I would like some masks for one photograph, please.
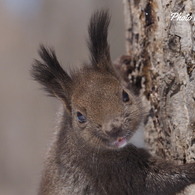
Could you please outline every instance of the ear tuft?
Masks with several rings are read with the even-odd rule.
[[[109,10],[98,10],[92,15],[88,28],[89,38],[88,45],[91,55],[91,61],[92,65],[96,68],[98,68],[104,71],[106,71],[116,76],[116,74],[112,65],[110,57],[110,49],[109,45],[107,41],[108,33],[108,29],[110,22],[110,15],[108,11]]]
[[[89,41],[88,43],[89,49],[91,53],[92,63],[95,64],[101,63],[101,62],[106,60],[106,61],[110,62],[110,57],[109,46],[107,42],[108,30],[109,25],[110,21],[110,17],[108,11],[109,10],[102,10],[94,13],[91,18],[88,29],[89,37]]]
[[[64,102],[68,110],[70,109],[70,101],[71,87],[72,81],[68,74],[63,70],[58,61],[54,50],[52,49],[46,49],[42,44],[38,52],[41,58],[42,58],[42,62],[37,60],[36,59],[34,63],[31,72],[32,77],[37,81],[44,86],[44,88],[50,95],[58,97],[58,98]]]

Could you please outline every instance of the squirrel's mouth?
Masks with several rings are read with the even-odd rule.
[[[121,148],[127,145],[128,144],[128,140],[127,137],[118,137],[117,140],[113,143],[113,147],[114,146],[118,148]]]

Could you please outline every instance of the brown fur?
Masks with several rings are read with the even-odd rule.
[[[57,59],[53,50],[49,50],[42,46],[39,52],[44,62],[36,61],[31,72],[34,78],[42,84],[50,95],[58,97],[62,101],[64,106],[59,127],[56,131],[55,138],[46,160],[43,174],[38,194],[41,195],[144,195],[171,195],[182,190],[188,185],[195,182],[195,164],[189,164],[181,166],[177,166],[170,163],[151,156],[148,152],[143,149],[139,149],[131,144],[131,138],[138,129],[142,120],[144,113],[139,98],[133,95],[133,92],[123,86],[119,78],[112,67],[107,40],[107,31],[110,19],[107,11],[98,11],[92,16],[89,28],[89,33],[90,37],[88,45],[91,52],[91,64],[85,66],[80,70],[70,76],[62,69]]]

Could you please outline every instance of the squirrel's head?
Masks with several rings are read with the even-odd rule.
[[[71,117],[72,129],[80,138],[90,145],[99,148],[110,148],[117,149],[127,145],[130,141],[133,135],[138,128],[142,119],[142,111],[139,99],[133,95],[131,91],[123,86],[112,65],[110,57],[109,46],[107,42],[107,34],[110,18],[107,11],[97,11],[91,18],[88,31],[89,31],[89,40],[88,44],[91,54],[90,65],[84,65],[82,69],[71,75],[71,76],[64,71],[57,60],[55,53],[52,49],[47,49],[43,46],[40,47],[39,53],[43,61],[41,62],[36,60],[33,66],[32,73],[33,77],[44,86],[46,90],[49,94],[57,97],[62,101],[66,110]]]

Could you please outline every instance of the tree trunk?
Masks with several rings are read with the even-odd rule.
[[[157,0],[123,0],[124,4],[126,33],[126,42],[127,54],[130,55],[128,65],[130,76],[130,81],[136,88],[136,93],[144,93],[143,101],[148,109],[150,114],[145,122],[145,137],[146,145],[150,152],[179,164],[194,161],[195,157],[195,69],[195,46],[194,42],[195,38],[195,16],[193,13],[195,5],[195,1],[191,0],[163,0],[165,1]],[[185,194],[195,194],[195,185],[186,190]],[[176,13],[185,17],[176,18]],[[171,15],[171,13],[175,13],[175,18]]]

